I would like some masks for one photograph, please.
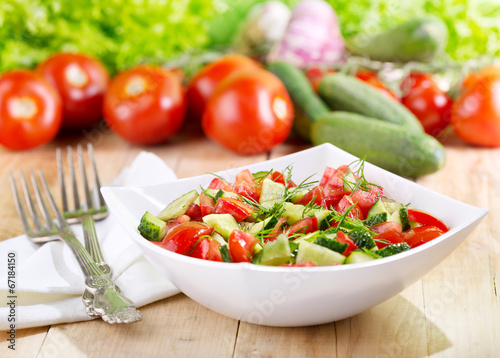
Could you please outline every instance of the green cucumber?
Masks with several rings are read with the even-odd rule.
[[[226,242],[228,240],[230,235],[232,231],[241,229],[237,222],[232,215],[228,214],[210,214],[203,217],[203,222],[210,226],[212,226],[216,232],[220,234]]]
[[[142,236],[148,240],[157,242],[162,241],[166,234],[166,222],[158,218],[149,212],[145,211],[147,212],[142,216],[139,226],[138,225],[138,230]]]
[[[345,262],[345,264],[351,264],[365,262],[374,260],[377,258],[373,255],[371,255],[366,252],[359,250],[355,250],[350,253]]]
[[[358,157],[365,157],[366,161],[399,175],[410,177],[417,177],[432,173],[442,168],[445,162],[445,152],[443,146],[433,137],[424,133],[416,133],[408,130],[404,127],[381,121],[374,120],[357,114],[344,112],[333,112],[319,118],[312,126],[311,136],[312,142],[316,145],[328,142]]]
[[[326,75],[320,82],[318,91],[320,95],[331,108],[336,111],[345,111],[360,114],[372,118],[402,126],[409,130],[417,132],[423,132],[423,128],[416,116],[400,103],[383,94],[371,85],[354,77],[338,73]]]
[[[328,107],[314,91],[311,85],[303,72],[289,63],[279,61],[270,64],[267,68],[270,72],[274,73],[284,84],[293,102],[295,111],[295,115],[293,127],[295,132],[305,139],[310,140],[310,124],[319,116],[327,113],[331,110]]]
[[[304,240],[300,242],[296,259],[297,264],[308,262],[312,262],[317,266],[325,266],[343,264],[345,261],[345,257],[339,253],[330,249],[310,242]]]
[[[267,209],[271,209],[274,205],[283,201],[285,194],[285,187],[283,184],[275,182],[271,180],[266,178],[262,183],[261,195],[259,200],[259,204],[260,204]]]
[[[284,264],[291,263],[292,259],[292,254],[287,236],[283,234],[281,234],[273,241],[267,243],[264,246],[261,253],[259,264],[264,265],[274,266],[278,266]]]
[[[198,193],[195,189],[186,193],[173,201],[158,214],[156,217],[164,221],[169,221],[167,220],[175,219],[179,217],[185,213],[190,205],[199,197]]]
[[[374,253],[382,257],[386,257],[390,256],[406,251],[410,250],[411,248],[407,243],[403,242],[404,243],[399,243],[387,246],[379,250],[374,251]]]
[[[392,28],[372,36],[368,35],[364,33],[354,37],[348,44],[348,48],[352,54],[368,57],[373,60],[395,62],[422,61],[428,61],[443,53],[448,41],[448,31],[446,25],[438,16],[428,15],[423,17],[415,18],[397,25]]]

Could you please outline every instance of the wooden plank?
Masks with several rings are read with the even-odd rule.
[[[432,339],[433,329],[441,329],[451,342],[451,348],[435,356],[467,357],[471,356],[496,357],[500,348],[500,301],[497,289],[497,282],[500,271],[500,246],[498,242],[500,217],[498,200],[500,196],[500,151],[459,146],[448,149],[448,164],[445,169],[430,177],[421,179],[421,183],[444,194],[473,205],[489,208],[489,214],[478,227],[455,252],[434,270],[423,278],[425,303],[425,312],[430,321],[437,322],[435,327],[428,327],[429,337],[429,354],[433,354],[440,342]]]
[[[110,357],[115,356],[130,357],[228,357],[232,355],[235,339],[235,334],[238,322],[218,314],[203,307],[182,294],[180,294],[140,308],[144,317],[142,321],[133,324],[123,325],[110,325],[99,319],[93,321],[70,324],[55,325],[50,330],[40,352],[40,357]]]
[[[5,331],[0,334],[0,356],[4,358],[33,357],[37,355],[47,335],[48,327],[36,327],[38,328],[33,328],[21,330],[16,330],[15,337],[15,342],[10,342],[10,335]],[[14,351],[8,347],[14,343]]]

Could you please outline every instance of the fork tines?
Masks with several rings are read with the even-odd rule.
[[[21,172],[21,186],[24,194],[25,206],[22,201],[12,172],[10,172],[10,181],[16,208],[24,230],[32,239],[32,241],[41,243],[55,240],[54,235],[62,231],[59,228],[67,229],[67,225],[61,213],[58,209],[52,196],[45,177],[42,171],[38,169],[38,180],[33,170],[30,170],[30,177],[33,191],[35,196],[34,200],[29,188],[24,172]],[[57,225],[54,223],[53,216],[56,218]],[[42,194],[41,184],[45,195]],[[29,216],[26,213],[26,207]]]
[[[70,183],[73,199],[73,206],[70,210],[70,208],[64,175],[63,163],[62,158],[61,149],[57,148],[56,152],[58,172],[58,176],[61,188],[62,206],[65,217],[69,223],[74,223],[78,222],[78,217],[85,213],[92,212],[95,221],[104,218],[106,215],[101,218],[98,214],[101,209],[105,209],[105,203],[99,188],[101,187],[96,165],[92,143],[87,143],[87,149],[88,159],[91,165],[93,173],[93,186],[91,191],[89,184],[82,147],[79,143],[77,147],[77,157],[83,190],[84,198],[82,201],[80,198],[77,182],[77,177],[75,169],[75,161],[73,157],[73,152],[70,146],[67,147],[67,157],[70,179]]]

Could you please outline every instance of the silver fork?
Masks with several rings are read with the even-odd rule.
[[[56,152],[58,172],[58,176],[60,184],[62,200],[63,214],[67,223],[71,224],[76,223],[81,223],[83,228],[85,246],[94,261],[104,274],[110,279],[112,274],[110,266],[106,263],[101,250],[95,227],[95,221],[104,220],[108,215],[108,211],[104,200],[100,191],[101,187],[96,164],[92,144],[88,142],[87,147],[88,156],[93,170],[94,184],[92,194],[89,185],[81,145],[77,145],[77,154],[84,194],[84,200],[80,201],[72,151],[71,147],[67,146],[67,155],[73,198],[73,208],[69,209],[68,196],[65,183],[61,151],[58,147]],[[82,299],[86,308],[87,314],[94,316],[99,314],[94,311],[93,300],[93,296],[89,290],[85,290]],[[121,293],[120,289],[115,283],[115,289]]]
[[[73,251],[85,276],[86,287],[93,296],[94,311],[101,316],[103,320],[109,323],[130,323],[141,319],[142,317],[130,300],[115,290],[113,282],[102,272],[86,250],[74,235],[57,207],[50,191],[46,180],[41,170],[38,171],[38,181],[32,169],[31,171],[31,180],[33,189],[38,207],[38,211],[35,205],[23,172],[21,172],[21,185],[24,193],[26,204],[33,226],[31,226],[25,208],[21,200],[12,172],[10,172],[10,180],[16,208],[26,234],[33,242],[44,243],[60,239],[67,243]],[[46,199],[42,196],[40,182],[43,187]]]

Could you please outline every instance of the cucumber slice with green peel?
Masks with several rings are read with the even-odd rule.
[[[290,191],[290,201],[295,204],[296,203],[305,195],[310,191],[308,189],[300,188],[291,188]]]
[[[216,241],[222,245],[227,245],[227,243],[224,239],[218,232],[215,231],[210,235],[212,240]]]
[[[385,257],[394,255],[411,249],[411,248],[408,244],[403,242],[404,243],[399,243],[388,246],[385,247],[379,250],[374,251],[374,253],[382,257]]]
[[[345,264],[351,264],[365,262],[371,261],[376,259],[376,257],[367,253],[363,251],[357,250],[353,251],[352,251],[345,261]]]
[[[265,244],[261,252],[259,264],[263,265],[274,266],[278,266],[284,264],[291,263],[292,259],[292,254],[287,236],[282,234],[277,237],[274,241],[269,242]]]
[[[386,213],[388,222],[391,221],[400,224],[403,230],[403,231],[409,229],[410,227],[408,216],[407,208],[401,204],[396,202],[390,201],[383,201],[380,197],[370,209],[367,215],[367,222],[370,220],[375,220],[375,216],[379,216],[384,213]],[[375,224],[371,224],[370,226]]]
[[[206,194],[207,194],[212,197],[216,197],[219,191],[222,191],[222,195],[219,196],[221,197],[238,199],[239,195],[233,192],[231,192],[225,191],[221,189],[217,189],[207,188],[208,189],[205,189]]]
[[[364,221],[364,225],[367,226],[371,226],[379,224],[383,222],[386,222],[388,217],[387,212],[382,212],[375,214],[370,217]]]
[[[219,233],[224,239],[226,242],[229,238],[229,237],[233,230],[240,230],[240,227],[237,222],[232,215],[228,214],[210,214],[203,217],[203,221],[208,225],[213,227],[215,231]]]
[[[336,235],[331,235],[331,237],[329,237],[325,235],[319,235],[314,241],[315,244],[325,247],[333,251],[337,252],[341,254],[344,252],[348,245],[347,243],[341,243],[337,241],[334,237],[336,237]]]
[[[199,195],[195,189],[186,193],[173,201],[159,213],[156,217],[161,220],[166,221],[177,218],[184,214],[192,203],[197,199]]]
[[[166,222],[158,218],[149,212],[146,212],[142,217],[139,224],[138,229],[142,236],[148,240],[157,242],[162,241],[166,234]]]
[[[314,242],[314,241],[320,234],[320,232],[319,231],[315,231],[298,237],[294,239],[293,240],[294,243],[298,243],[298,244],[303,241],[305,241]]]
[[[304,205],[290,203],[285,201],[284,206],[285,211],[282,216],[284,217],[288,217],[287,222],[287,224],[291,225],[303,218],[304,218],[304,212],[306,208]]]
[[[300,242],[297,255],[296,262],[298,264],[307,262],[311,262],[318,266],[327,266],[331,265],[344,264],[346,258],[342,255],[325,247],[304,240]]]
[[[373,238],[376,234],[365,228],[361,226],[358,226],[351,230],[348,235],[360,249],[367,249],[369,250],[377,248],[376,244]]]
[[[267,178],[263,180],[261,195],[259,201],[260,204],[267,209],[271,209],[274,205],[283,201],[285,194],[285,187],[283,184],[277,183]]]

